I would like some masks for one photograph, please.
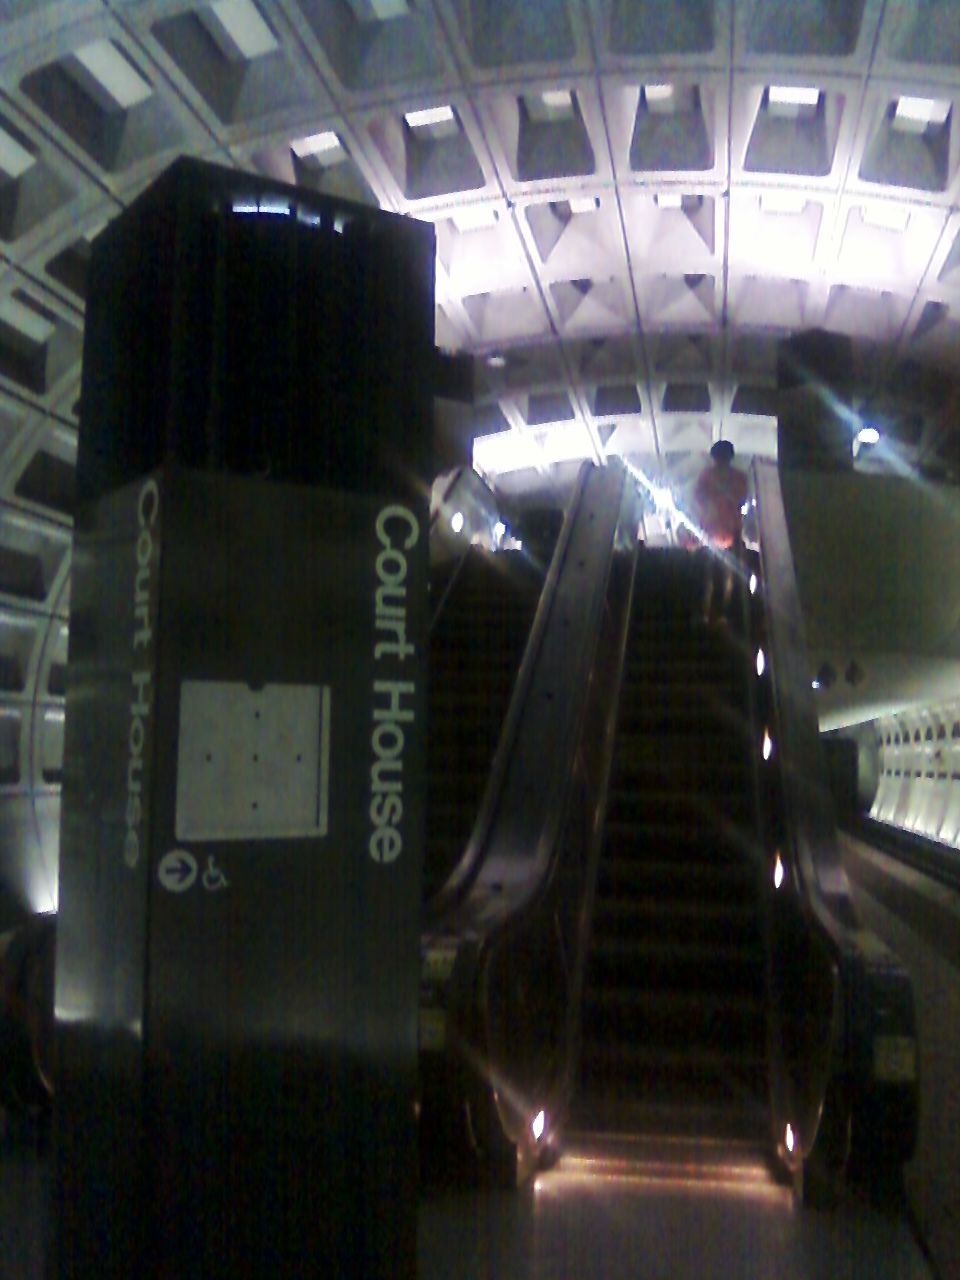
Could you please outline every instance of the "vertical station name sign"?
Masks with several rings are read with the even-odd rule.
[[[421,535],[419,520],[407,507],[395,504],[382,507],[375,522],[377,536],[374,665],[369,817],[372,825],[368,843],[370,856],[376,863],[392,863],[404,852],[404,749],[414,721],[417,687],[411,676],[409,660],[417,657],[416,647],[408,637],[407,583],[409,567],[407,553],[416,547]]]

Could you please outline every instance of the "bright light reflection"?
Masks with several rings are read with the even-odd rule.
[[[787,1124],[785,1134],[785,1143],[787,1151],[791,1153],[793,1152],[795,1144],[794,1132],[790,1124]]]
[[[876,427],[870,426],[865,426],[860,429],[857,438],[861,444],[873,445],[878,443],[880,439],[880,433]]]
[[[777,1185],[762,1165],[739,1166],[720,1164],[705,1167],[697,1162],[677,1164],[671,1161],[609,1161],[587,1162],[565,1157],[556,1168],[537,1175],[533,1183],[536,1196],[583,1194],[587,1192],[630,1191],[716,1193],[782,1203],[786,1208],[793,1202],[791,1188]]]
[[[811,683],[812,690],[817,690],[821,687],[818,679],[814,678]]]
[[[756,664],[757,676],[762,676],[765,670],[765,656],[762,648],[757,650]]]
[[[462,531],[464,524],[464,518],[462,512],[458,511],[451,517],[451,527],[454,533],[458,534]]]
[[[494,535],[498,541],[503,538],[506,532],[506,526],[502,521],[498,520],[494,526]]]
[[[779,853],[777,853],[774,871],[774,885],[776,889],[780,888],[784,879],[784,868]]]
[[[542,1109],[534,1119],[531,1126],[534,1138],[539,1141],[543,1134],[545,1127],[545,1113]]]
[[[452,122],[454,118],[454,113],[452,108],[448,103],[434,107],[407,112],[405,118],[408,125],[412,128],[420,128]]]
[[[766,761],[770,759],[773,751],[773,743],[767,730],[765,728],[762,751],[763,759]]]
[[[749,581],[749,590],[751,595],[755,594],[758,583],[756,574],[751,573]]]

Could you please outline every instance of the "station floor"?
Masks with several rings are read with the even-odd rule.
[[[418,1219],[418,1275],[421,1280],[620,1280],[637,1277],[676,1280],[843,1279],[868,1276],[873,1280],[952,1280],[960,1275],[960,967],[949,922],[956,905],[916,884],[904,887],[890,867],[848,841],[848,867],[861,917],[903,957],[915,980],[922,1079],[921,1133],[916,1155],[906,1170],[906,1208],[883,1210],[852,1198],[834,1211],[802,1208],[790,1188],[776,1181],[762,1158],[745,1147],[630,1142],[598,1149],[572,1137],[559,1163],[518,1192],[436,1192],[423,1197]],[[0,1136],[0,1277],[4,1280],[42,1280],[47,1230],[47,1167],[34,1149]]]
[[[574,1151],[522,1192],[440,1196],[420,1206],[418,1276],[423,1280],[635,1280],[761,1280],[843,1280],[869,1276],[873,1280],[924,1280],[932,1274],[903,1217],[852,1203],[834,1211],[816,1212],[798,1205],[790,1188],[776,1184],[761,1162],[747,1158],[705,1177],[665,1176],[663,1164],[640,1153],[632,1160],[602,1161]]]

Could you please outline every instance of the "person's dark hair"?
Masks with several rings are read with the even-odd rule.
[[[732,441],[725,439],[720,439],[713,444],[710,451],[710,455],[713,460],[722,463],[728,463],[732,462],[735,450]]]

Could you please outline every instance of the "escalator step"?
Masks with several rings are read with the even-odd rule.
[[[749,1008],[739,1008],[731,1002],[713,1006],[703,1002],[645,1004],[639,1001],[611,1001],[605,993],[587,1000],[584,1010],[582,1036],[584,1045],[627,1048],[640,1044],[651,1051],[684,1054],[688,1056],[716,1053],[735,1055],[741,1060],[762,1060],[765,1043],[765,1023],[763,1002],[757,998]]]
[[[720,854],[715,861],[702,861],[702,847],[694,846],[689,859],[668,861],[652,857],[646,860],[604,856],[598,868],[597,893],[598,898],[608,894],[645,894],[655,890],[675,895],[678,887],[688,887],[691,893],[708,896],[715,903],[731,898],[740,902],[750,894],[756,883],[757,872],[749,863],[740,859],[723,860]]]

